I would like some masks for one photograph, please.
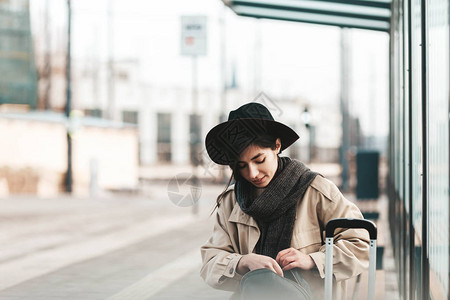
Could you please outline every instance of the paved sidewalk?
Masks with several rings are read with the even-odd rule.
[[[189,223],[186,227],[177,228],[115,251],[64,267],[55,271],[32,279],[0,292],[0,299],[31,299],[35,300],[54,299],[148,299],[154,296],[170,299],[185,299],[186,292],[190,289],[194,300],[197,294],[202,294],[211,299],[217,297],[215,291],[204,284],[199,275],[200,263],[200,253],[198,247],[204,240],[204,236],[210,233],[206,221]],[[192,283],[185,282],[185,278],[190,278]],[[151,280],[145,280],[149,275]],[[145,285],[139,283],[144,281]],[[183,259],[185,263],[181,263]]]
[[[199,246],[204,243],[212,231],[213,218],[209,216],[217,194],[221,192],[223,186],[203,186],[197,214],[194,216],[192,207],[177,207],[168,199],[167,184],[158,184],[148,188],[152,198],[131,196],[109,197],[98,199],[88,199],[69,197],[61,197],[53,199],[41,199],[30,197],[19,197],[7,199],[0,199],[0,242],[0,299],[31,299],[35,300],[52,299],[107,299],[126,291],[146,278],[158,284],[146,285],[144,291],[130,290],[134,293],[148,293],[143,299],[158,294],[161,298],[168,292],[172,292],[172,299],[185,299],[186,291],[190,289],[194,297],[201,294],[208,298],[220,299],[224,292],[211,289],[200,279],[199,272],[201,262]],[[184,278],[194,279],[193,283],[186,285]],[[174,287],[181,285],[178,296]],[[186,263],[181,265],[183,258]]]
[[[170,202],[167,192],[167,184],[159,182],[147,187],[147,197],[127,195],[94,199],[82,199],[67,197],[52,199],[36,199],[28,197],[21,197],[10,199],[0,199],[0,279],[0,300],[40,300],[49,299],[80,300],[115,299],[139,300],[162,299],[228,299],[231,293],[210,288],[199,276],[201,262],[199,248],[212,233],[213,217],[209,217],[217,195],[223,190],[223,185],[203,185],[197,216],[193,214],[193,207],[181,208]],[[384,258],[390,262],[390,275],[386,275],[386,299],[395,299],[395,274],[391,260]]]

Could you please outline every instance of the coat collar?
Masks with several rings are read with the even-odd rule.
[[[258,228],[257,221],[249,215],[245,213],[240,209],[239,205],[236,201],[233,208],[233,209],[228,219],[229,222],[239,223],[257,228]]]

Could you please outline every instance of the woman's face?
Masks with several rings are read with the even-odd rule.
[[[275,151],[270,148],[262,148],[256,145],[250,145],[240,155],[237,167],[242,177],[251,183],[256,187],[261,188],[267,186],[273,178],[277,170],[278,164],[278,158],[277,154],[279,153],[281,145],[280,139],[276,139],[276,147]]]

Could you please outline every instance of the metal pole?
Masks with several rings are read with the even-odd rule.
[[[262,42],[261,24],[260,19],[256,19],[255,22],[255,26],[256,26],[255,30],[254,55],[255,53],[254,60],[254,94],[255,96],[261,93],[262,77]]]
[[[198,89],[197,74],[198,76],[197,67],[197,56],[193,54],[192,59],[192,92],[193,114],[193,146],[193,185],[198,188],[199,184],[198,172],[199,156],[199,139],[200,135],[198,118],[199,120],[198,111]],[[192,212],[194,215],[198,215],[198,202],[194,202],[192,208],[193,206]]]
[[[307,159],[308,163],[311,163],[312,161],[312,126],[310,123],[310,115],[308,105],[305,105],[303,112],[301,113],[301,117],[306,128],[308,132],[308,145],[307,150],[308,154],[307,155]]]
[[[221,92],[221,101],[220,118],[220,122],[225,122],[227,117],[226,114],[226,104],[227,98],[226,94],[227,90],[226,69],[226,34],[225,27],[226,29],[225,22],[225,9],[228,8],[224,5],[221,12],[220,22],[221,44],[221,59],[220,63],[221,67],[221,81],[222,85]],[[218,182],[226,183],[225,172],[227,166],[220,166]]]
[[[407,112],[408,116],[408,159],[408,198],[409,214],[408,216],[409,242],[409,300],[416,300],[415,293],[417,284],[416,279],[417,278],[415,260],[415,233],[413,207],[413,139],[413,92],[412,85],[413,79],[411,69],[412,71],[412,54],[411,52],[413,47],[412,40],[412,6],[411,1],[407,1],[407,34],[408,38],[406,47],[408,55],[408,60],[407,64],[408,72],[408,108]],[[390,80],[391,84],[392,86],[392,80]]]
[[[309,129],[309,158],[310,156],[309,162],[312,163],[315,159],[315,126],[310,124]]]
[[[341,177],[342,182],[341,185],[342,190],[345,191],[348,189],[348,165],[347,154],[349,146],[348,137],[348,95],[349,97],[348,88],[348,61],[349,63],[348,54],[348,30],[342,27],[341,32],[341,39],[340,48],[341,64],[340,69],[341,83],[340,108],[342,116],[342,144],[340,148],[340,163],[342,168]]]
[[[327,237],[326,240],[326,249],[325,276],[325,297],[324,295],[325,300],[332,300],[332,284],[333,284],[332,280],[333,276],[333,238],[331,237]]]
[[[46,0],[45,5],[45,21],[44,25],[45,35],[45,44],[44,65],[45,63],[44,70],[44,75],[46,79],[45,83],[44,100],[43,107],[46,111],[50,109],[50,96],[52,79],[51,78],[51,73],[52,69],[51,64],[51,38],[50,27],[49,22],[50,24],[49,5],[49,0]]]
[[[225,11],[226,7],[224,4],[222,11],[221,10],[220,23],[220,51],[221,81],[221,98],[220,96],[221,102],[221,116],[220,120],[221,122],[225,119],[226,103],[226,92],[227,88],[226,75],[226,34],[225,27],[226,29],[225,22]]]
[[[67,169],[65,181],[65,188],[67,193],[72,193],[72,145],[69,122],[71,109],[71,21],[71,0],[67,0],[68,18],[67,45],[66,68],[66,82],[67,86],[66,93],[66,101],[65,114],[67,122],[67,150]]]
[[[115,120],[115,97],[114,88],[115,84],[114,79],[114,59],[113,50],[114,46],[113,41],[113,0],[108,0],[108,5],[107,32],[108,38],[107,36],[108,50],[108,73],[107,96],[108,96],[107,103],[108,106],[106,111],[107,113],[107,117],[111,120]]]
[[[376,251],[377,247],[376,246],[377,242],[376,239],[370,239],[369,263],[369,272],[368,293],[368,298],[366,299],[373,300],[374,300],[375,294],[375,290],[376,270]]]
[[[312,130],[311,126],[307,126],[308,132],[308,163],[312,164]]]
[[[422,189],[422,300],[426,300],[430,299],[430,278],[429,249],[428,245],[429,241],[428,234],[428,215],[429,211],[428,206],[428,128],[428,59],[427,47],[428,45],[427,24],[427,0],[421,0],[421,43],[422,55],[421,59],[422,81],[422,100],[421,106],[422,110]]]

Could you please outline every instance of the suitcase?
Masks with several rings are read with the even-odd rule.
[[[369,232],[370,240],[369,267],[368,300],[374,300],[375,284],[376,256],[376,249],[377,229],[375,224],[369,220],[361,219],[355,219],[343,218],[341,219],[334,219],[329,221],[326,225],[325,232],[326,230],[326,251],[325,274],[325,300],[332,300],[332,291],[333,265],[332,261],[333,255],[333,242],[334,232],[336,228],[360,228],[365,229]]]

